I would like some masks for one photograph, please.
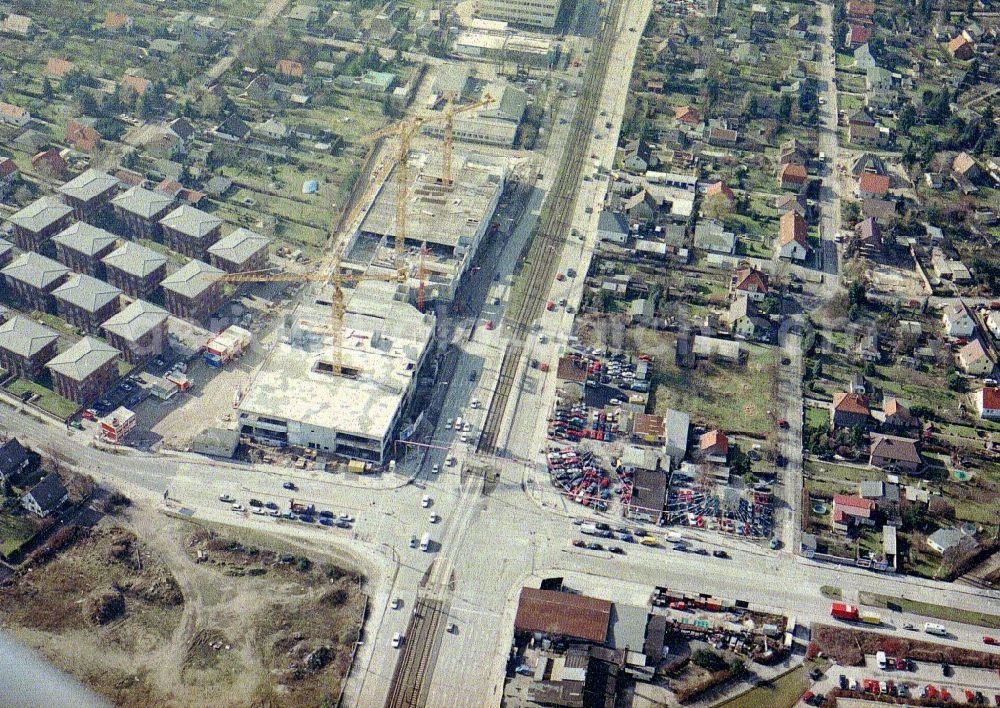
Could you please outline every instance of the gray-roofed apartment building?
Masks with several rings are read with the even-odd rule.
[[[55,244],[56,259],[77,273],[86,274],[96,278],[105,278],[105,269],[101,260],[116,247],[117,239],[114,235],[107,231],[84,222],[76,222],[54,236],[51,241]]]
[[[167,257],[147,247],[134,243],[126,242],[101,260],[105,266],[108,281],[134,298],[148,298],[156,289],[166,273]]]
[[[146,238],[158,241],[163,233],[159,222],[168,214],[176,202],[171,195],[157,190],[150,190],[136,186],[118,195],[110,201],[123,235],[133,239]]]
[[[52,294],[55,300],[59,316],[76,327],[92,334],[97,334],[101,324],[120,310],[121,289],[88,275],[74,274],[69,277],[64,284],[55,289]]]
[[[37,199],[8,218],[13,227],[14,239],[17,246],[23,250],[43,252],[49,239],[72,222],[72,209],[55,196],[48,195]]]
[[[257,270],[267,267],[268,261],[268,250],[270,239],[260,234],[241,227],[226,236],[207,249],[211,265],[215,267],[230,273]]]
[[[207,249],[219,239],[222,221],[217,217],[187,205],[182,205],[169,213],[159,221],[163,229],[164,243],[174,251],[195,259],[204,260]]]
[[[90,168],[71,180],[62,185],[59,190],[67,204],[73,209],[74,215],[78,220],[97,213],[103,208],[118,191],[121,185],[117,178],[102,171]]]
[[[111,344],[121,352],[124,359],[133,364],[139,364],[162,353],[167,341],[167,331],[168,313],[163,309],[140,299],[133,302],[125,308],[105,321],[101,326]]]
[[[118,350],[101,340],[89,336],[82,339],[72,346],[49,361],[46,366],[52,373],[56,390],[59,395],[82,406],[87,405],[101,396],[114,382],[118,377],[117,363],[119,356]]]
[[[20,255],[1,271],[8,286],[16,298],[25,308],[38,310],[44,312],[55,312],[55,304],[50,293],[61,284],[70,270],[58,262],[34,252],[28,252]]]
[[[191,260],[183,267],[163,280],[164,301],[168,311],[174,316],[195,321],[202,321],[222,305],[223,297],[222,286],[220,278],[225,272],[198,260]]]
[[[14,254],[13,252],[14,246],[11,242],[6,240],[7,239],[0,238],[0,268],[2,268],[9,264],[13,258]]]
[[[9,372],[24,379],[33,380],[37,378],[46,362],[55,356],[58,333],[22,315],[17,315],[0,325],[0,364]]]

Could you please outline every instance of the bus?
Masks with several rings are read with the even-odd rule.
[[[430,550],[431,538],[429,533],[424,533],[421,539],[420,544],[420,549],[425,552]]]

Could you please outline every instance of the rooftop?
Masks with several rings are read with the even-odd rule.
[[[94,256],[116,242],[117,237],[109,232],[84,222],[76,222],[53,237],[52,241],[87,256]]]
[[[131,242],[127,242],[103,258],[102,262],[109,266],[116,268],[128,274],[140,277],[145,277],[167,263],[167,257],[147,247]]]
[[[113,205],[138,216],[149,219],[158,214],[175,201],[171,196],[159,191],[148,190],[138,186],[134,186],[123,193],[118,195],[110,201]]]
[[[120,183],[116,178],[102,171],[90,168],[78,176],[62,185],[59,189],[60,193],[84,202],[88,202],[118,187]]]
[[[106,331],[120,336],[128,341],[136,341],[144,335],[158,326],[168,318],[168,314],[165,310],[138,298],[125,308],[105,321],[101,326]]]
[[[182,205],[168,214],[160,220],[161,225],[196,239],[202,239],[214,229],[222,225],[222,221],[217,217],[187,205]]]
[[[179,294],[185,297],[192,298],[198,296],[223,275],[224,271],[198,260],[190,260],[187,264],[161,281],[161,287]]]
[[[502,164],[485,156],[473,153],[456,160],[452,168],[453,184],[449,187],[442,184],[440,177],[440,161],[424,153],[411,153],[409,161],[411,178],[407,191],[407,233],[410,238],[453,249],[458,246],[469,244],[479,227],[491,218],[496,201],[505,181],[506,169]],[[394,168],[382,186],[361,225],[360,231],[393,238],[396,231],[396,197],[398,190],[398,169]]]
[[[832,408],[837,411],[844,413],[849,413],[866,416],[870,415],[870,410],[867,397],[861,394],[841,392],[833,395]]]
[[[245,262],[270,244],[271,240],[265,236],[241,227],[237,229],[208,248],[209,253],[232,263],[241,264]]]
[[[515,622],[515,631],[538,632],[558,636],[566,636],[603,644],[607,640],[612,607],[611,602],[581,595],[524,587],[521,591]]]
[[[118,356],[118,350],[99,339],[87,336],[49,361],[46,366],[53,371],[76,381],[84,380],[107,363]]]
[[[36,233],[53,223],[71,213],[72,209],[57,197],[48,194],[38,199],[9,217],[10,222],[27,230]]]
[[[16,258],[0,272],[4,275],[38,289],[45,290],[57,282],[71,270],[56,261],[33,252],[25,252]]]
[[[22,315],[17,315],[0,325],[0,347],[15,354],[25,357],[33,356],[51,343],[58,339],[58,333]]]
[[[918,440],[890,435],[872,434],[871,455],[890,460],[919,464],[922,462],[917,445]]]
[[[98,311],[121,295],[121,290],[101,280],[92,277],[88,275],[74,274],[69,277],[66,282],[54,290],[52,294],[57,299],[76,306],[88,312],[93,313]]]

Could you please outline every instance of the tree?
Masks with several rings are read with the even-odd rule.
[[[916,111],[911,103],[907,102],[900,111],[897,123],[897,131],[902,135],[908,135],[913,126],[915,125],[917,116]]]
[[[42,97],[46,100],[52,100],[54,96],[54,92],[48,78],[46,77],[42,79],[41,89],[41,93]]]
[[[76,91],[75,99],[80,112],[85,115],[94,116],[98,115],[99,111],[96,99],[90,92],[81,88]]]

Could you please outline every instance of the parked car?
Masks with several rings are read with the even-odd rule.
[[[298,489],[296,485],[292,482],[291,481],[287,481],[282,484],[284,489],[294,491]]]
[[[398,648],[401,646],[403,639],[403,635],[397,631],[392,637],[391,644],[393,648]]]
[[[625,555],[625,550],[618,546],[612,546],[608,548],[609,552],[620,555]]]
[[[232,496],[227,493],[219,496],[219,501],[226,503],[232,503],[236,501]]]
[[[726,551],[722,550],[713,550],[712,555],[717,558],[724,559],[730,558]]]

